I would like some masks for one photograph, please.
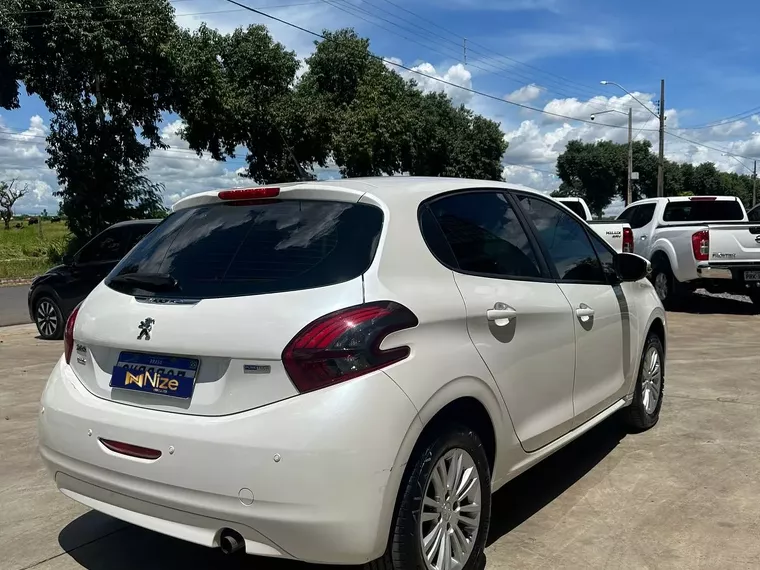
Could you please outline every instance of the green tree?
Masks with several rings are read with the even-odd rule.
[[[561,180],[560,193],[566,196],[577,196],[583,198],[594,215],[601,216],[604,209],[625,189],[621,182],[621,165],[625,162],[619,146],[609,141],[601,141],[594,143],[585,143],[579,140],[569,141],[565,151],[557,159],[557,173]]]
[[[226,35],[202,25],[197,31],[182,31],[172,52],[179,82],[176,97],[176,110],[187,123],[182,135],[194,151],[209,151],[216,160],[235,156],[240,146],[247,147],[248,176],[263,183],[297,180],[298,171],[291,157],[289,145],[297,144],[294,150],[301,165],[310,167],[313,161],[326,162],[326,156],[306,152],[300,142],[302,130],[295,119],[298,110],[308,116],[308,102],[294,99],[292,89],[299,63],[294,53],[272,39],[266,28],[260,25],[237,29],[232,34]]]
[[[68,217],[72,231],[80,242],[112,223],[131,217],[141,216],[161,205],[160,188],[141,175],[151,149],[163,147],[159,134],[160,113],[171,110],[175,83],[173,67],[168,48],[177,34],[172,8],[167,0],[145,0],[138,3],[110,2],[99,0],[9,0],[0,14],[0,30],[7,30],[0,38],[0,69],[12,69],[11,79],[0,83],[0,104],[7,108],[17,105],[20,82],[29,94],[38,94],[52,114],[48,165],[56,170],[61,190],[56,194],[62,199],[61,212]],[[136,128],[146,143],[139,140]]]

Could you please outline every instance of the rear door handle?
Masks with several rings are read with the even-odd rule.
[[[595,310],[582,302],[576,310],[576,314],[579,319],[584,322],[595,315]]]
[[[488,320],[493,322],[498,326],[504,326],[510,323],[510,319],[517,317],[518,312],[514,309],[503,303],[496,303],[493,309],[487,310],[486,315]]]

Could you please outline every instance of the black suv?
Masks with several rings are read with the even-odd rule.
[[[96,236],[70,258],[64,258],[64,263],[51,269],[33,280],[28,296],[29,315],[36,325],[41,337],[49,340],[62,338],[67,318],[73,310],[138,242],[162,220],[153,219],[122,222],[111,226]]]

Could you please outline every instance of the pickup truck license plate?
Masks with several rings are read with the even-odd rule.
[[[128,352],[121,352],[118,360],[112,371],[110,386],[113,388],[150,393],[184,399],[188,399],[193,395],[195,379],[199,364],[199,360],[180,357],[174,357]]]
[[[760,271],[745,271],[744,274],[744,280],[747,281],[760,281]]]

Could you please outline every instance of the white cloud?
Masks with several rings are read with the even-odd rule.
[[[398,68],[394,69],[407,79],[413,79],[424,92],[442,91],[450,97],[454,105],[466,104],[470,102],[473,97],[473,93],[461,88],[472,89],[472,74],[460,63],[450,66],[446,72],[442,74],[437,71],[435,66],[428,62],[423,62],[410,68],[420,73],[415,73]],[[401,59],[386,56],[385,61],[392,61],[399,64],[403,63]],[[396,67],[386,63],[386,66],[391,68]],[[442,84],[441,80],[447,82]]]
[[[534,100],[541,96],[542,89],[538,86],[534,84],[530,84],[522,87],[505,96],[505,99],[513,102],[525,104]]]

